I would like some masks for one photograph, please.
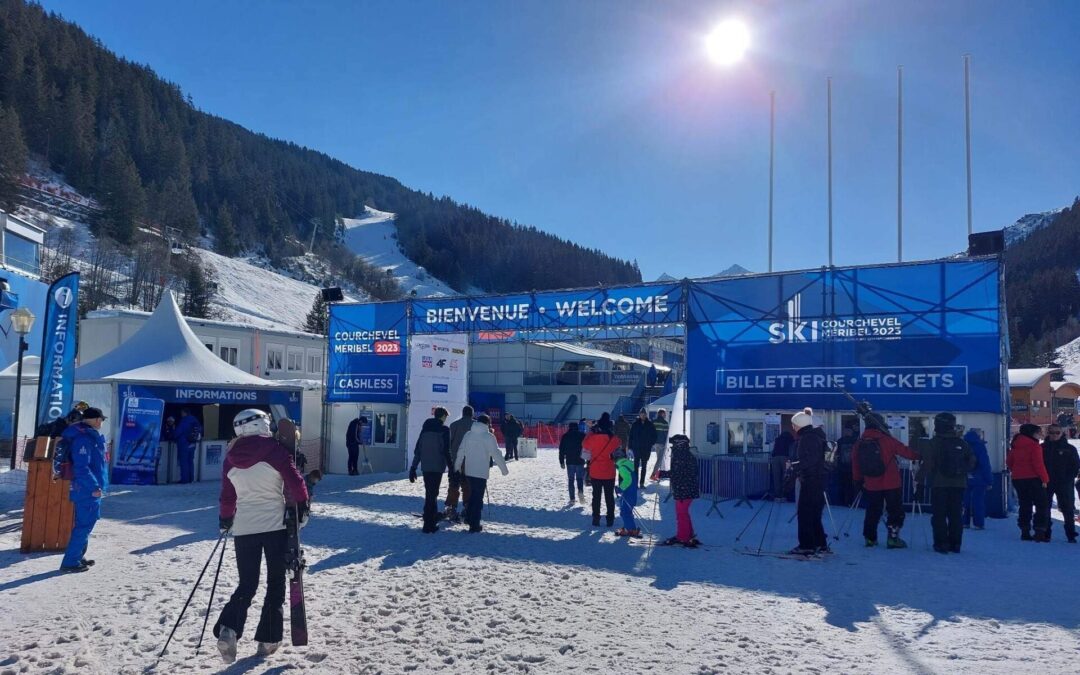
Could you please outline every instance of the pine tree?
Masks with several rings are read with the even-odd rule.
[[[23,136],[19,119],[17,113],[12,109],[0,107],[0,204],[7,210],[13,210],[18,201],[19,184],[18,179],[25,173],[28,156],[28,151]]]
[[[321,293],[316,295],[315,300],[308,314],[307,314],[303,328],[307,332],[320,335],[326,335],[328,332],[328,303],[322,297]]]
[[[183,287],[184,295],[183,304],[181,308],[183,315],[198,318],[212,318],[213,313],[212,302],[216,287],[211,274],[203,267],[198,258],[193,255],[188,258]]]
[[[224,202],[217,210],[217,216],[214,229],[215,239],[215,247],[218,253],[227,256],[232,256],[238,252],[238,241],[236,229],[233,221],[231,209],[228,202]]]
[[[131,243],[136,227],[136,221],[143,216],[146,200],[139,173],[132,159],[122,145],[115,145],[103,164],[101,179],[104,189],[101,199],[103,210],[98,219],[97,230],[124,244]]]

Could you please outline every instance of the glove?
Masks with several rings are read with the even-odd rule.
[[[233,517],[219,517],[219,530],[222,534],[231,529],[234,521]]]
[[[560,468],[565,469],[565,463],[560,463]]]
[[[415,483],[417,479],[417,473],[415,467],[410,470],[409,476],[409,480],[411,483]]]
[[[298,516],[298,522],[301,526],[306,523],[310,514],[310,501],[305,501],[297,504]]]

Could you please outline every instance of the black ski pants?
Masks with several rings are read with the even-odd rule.
[[[601,493],[603,495],[606,506],[606,522],[608,526],[613,525],[615,504],[614,493],[615,479],[599,479],[593,478],[591,483],[592,491],[592,514],[594,523],[598,523],[600,516]]]
[[[1030,534],[1032,526],[1037,534],[1049,531],[1050,520],[1048,495],[1039,478],[1027,478],[1012,481],[1018,497],[1018,525],[1022,533]]]
[[[894,528],[898,531],[903,525],[905,517],[902,501],[901,488],[876,491],[865,490],[866,508],[863,529],[864,538],[876,542],[878,527],[883,511],[887,511],[887,528]]]
[[[422,473],[425,490],[425,500],[423,510],[423,528],[425,532],[436,529],[439,491],[443,474],[442,472],[424,472]]]
[[[828,548],[828,542],[822,522],[822,517],[825,506],[824,481],[817,479],[803,479],[799,493],[797,508],[798,534],[799,548],[811,550],[816,550]]]
[[[931,523],[935,550],[941,550],[960,553],[963,533],[962,518],[964,487],[931,487],[931,502],[932,512]]]
[[[349,475],[354,475],[358,473],[359,446],[347,446],[348,456],[348,464],[347,468]]]
[[[469,476],[466,479],[469,485],[469,496],[467,502],[465,516],[466,521],[472,529],[480,527],[486,489],[487,479]]]
[[[504,459],[507,460],[513,459],[518,460],[518,437],[513,437],[507,436],[505,439],[506,450]]]
[[[262,559],[265,555],[267,571],[267,586],[259,623],[255,633],[255,640],[268,643],[281,642],[283,638],[283,605],[285,598],[287,539],[286,529],[269,532],[236,536],[234,540],[239,580],[238,586],[222,611],[213,629],[214,636],[219,638],[221,626],[232,628],[239,638],[243,633],[249,607],[258,589]]]
[[[639,483],[640,487],[644,487],[646,482],[648,462],[651,456],[652,450],[651,446],[647,448],[639,450],[634,450],[634,455],[635,473],[639,478]]]
[[[1063,525],[1067,538],[1071,539],[1076,538],[1077,534],[1075,520],[1075,506],[1073,496],[1073,483],[1072,478],[1047,484],[1048,515],[1047,520],[1048,531],[1052,529],[1053,520],[1049,518],[1049,507],[1055,497],[1057,500],[1058,508],[1063,517]]]

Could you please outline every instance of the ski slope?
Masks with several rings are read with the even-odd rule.
[[[269,329],[303,330],[305,319],[321,289],[315,286],[258,266],[242,258],[230,258],[205,249],[192,248],[204,266],[212,271],[218,287],[212,302],[219,310],[224,320],[235,321]]]
[[[384,270],[390,270],[407,295],[415,290],[418,297],[449,295],[457,295],[456,291],[443,282],[433,277],[425,270],[403,254],[398,247],[394,214],[365,207],[365,217],[354,219],[343,219],[345,231],[345,243],[352,252],[374,266]]]
[[[734,538],[755,512],[722,503],[723,518],[708,516],[709,500],[696,500],[692,512],[698,536],[713,547],[695,550],[630,545],[607,529],[593,528],[582,506],[566,504],[565,477],[552,450],[540,450],[538,458],[511,462],[508,478],[493,471],[483,533],[470,535],[459,525],[430,536],[419,533],[423,488],[399,475],[330,476],[317,487],[312,522],[302,531],[309,567],[305,577],[310,645],[297,649],[288,644],[267,660],[256,659],[252,635],[263,600],[261,589],[252,606],[238,661],[226,673],[664,673],[978,673],[1075,673],[1080,617],[1068,596],[1058,596],[1080,560],[1080,547],[1064,544],[1059,524],[1052,544],[1020,543],[1013,520],[989,520],[987,531],[965,531],[963,554],[942,556],[927,549],[928,517],[910,517],[903,532],[910,550],[863,549],[857,521],[825,561],[793,561],[736,554]],[[57,575],[60,554],[18,554],[20,495],[0,490],[0,673],[212,673],[223,668],[211,641],[195,654],[213,568],[178,631],[169,654],[152,666],[217,536],[217,484],[113,487],[87,553],[98,564],[84,575]],[[768,505],[739,543],[780,551],[794,545],[793,504]],[[649,486],[638,509],[644,526],[665,537],[673,533],[673,501],[657,508],[656,487]],[[231,545],[210,615],[211,625],[237,582]],[[834,515],[839,526],[848,515],[839,508]]]

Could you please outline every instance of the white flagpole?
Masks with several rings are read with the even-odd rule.
[[[775,91],[770,91],[770,135],[769,158],[769,193],[768,216],[768,271],[773,272],[773,215],[774,193],[774,147],[775,125]]]
[[[898,120],[897,132],[898,154],[897,193],[897,262],[902,262],[903,236],[903,93],[902,66],[898,66],[897,71],[898,97]]]
[[[831,76],[827,80],[827,138],[828,184],[828,263],[831,268],[833,265],[833,205],[832,182],[832,86]]]
[[[973,231],[972,202],[972,178],[971,155],[970,110],[970,78],[969,73],[970,55],[964,55],[963,59],[964,67],[965,124],[966,160],[967,188],[967,229],[969,237]]]

